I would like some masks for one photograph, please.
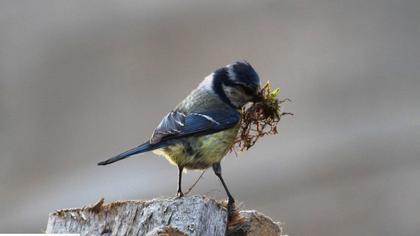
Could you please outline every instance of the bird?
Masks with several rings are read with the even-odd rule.
[[[172,164],[178,167],[178,183],[176,197],[183,197],[182,184],[182,174],[184,170],[204,170],[211,167],[223,186],[228,198],[228,216],[233,211],[235,201],[222,176],[221,160],[227,154],[234,144],[240,127],[241,117],[241,110],[246,104],[262,100],[260,79],[256,71],[247,61],[241,60],[217,69],[209,75],[184,99],[171,111],[165,116],[154,130],[152,136],[142,144],[109,159],[98,163],[98,165],[107,165],[140,153],[151,151],[156,154],[164,157]]]

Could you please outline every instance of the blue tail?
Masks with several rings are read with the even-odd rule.
[[[131,149],[116,156],[104,161],[98,163],[98,165],[107,165],[115,162],[129,157],[136,154],[153,150],[159,148],[159,145],[155,145],[151,144],[148,142],[145,143],[132,149]]]

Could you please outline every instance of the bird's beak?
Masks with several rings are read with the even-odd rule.
[[[253,97],[252,102],[254,102],[255,103],[263,101],[263,97],[262,93],[258,93]]]
[[[263,101],[264,98],[262,93],[261,88],[259,85],[256,89],[255,87],[255,91],[254,89],[255,92],[251,101],[255,103]]]

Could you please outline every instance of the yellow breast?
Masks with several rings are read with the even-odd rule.
[[[199,136],[193,136],[181,139],[181,141],[167,147],[155,150],[154,153],[165,157],[170,162],[175,165],[182,166],[188,169],[205,169],[220,161],[227,153],[231,147],[233,145],[239,129],[239,124],[232,128],[209,135]]]

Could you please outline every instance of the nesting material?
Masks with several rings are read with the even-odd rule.
[[[240,127],[237,138],[232,148],[234,152],[247,150],[253,146],[258,140],[258,139],[267,135],[273,135],[278,133],[277,126],[282,116],[287,115],[293,115],[292,113],[286,112],[281,112],[282,104],[291,100],[287,99],[279,100],[277,97],[280,91],[278,88],[273,90],[269,82],[267,82],[262,88],[260,92],[260,101],[248,105],[243,108],[241,112],[242,116]]]

